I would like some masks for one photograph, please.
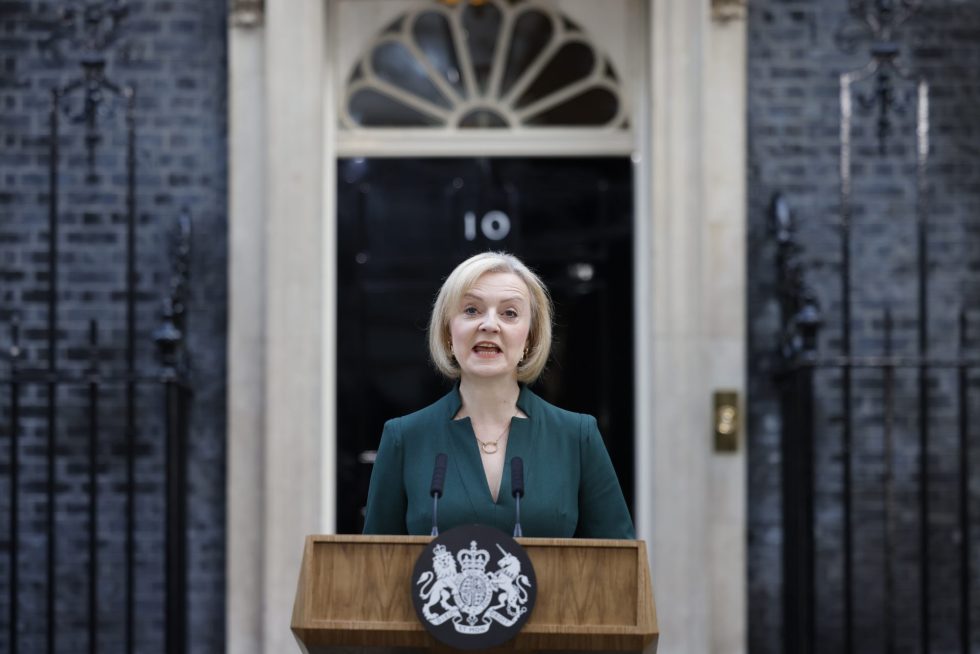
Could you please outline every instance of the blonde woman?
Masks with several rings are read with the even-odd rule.
[[[489,252],[473,256],[457,266],[443,284],[434,305],[429,328],[429,350],[435,366],[445,376],[458,381],[451,392],[427,408],[386,422],[371,478],[364,534],[429,534],[431,527],[430,479],[436,454],[447,453],[448,465],[438,517],[441,531],[463,524],[486,524],[510,533],[516,513],[510,487],[510,460],[519,456],[524,462],[525,494],[520,505],[524,536],[633,539],[635,531],[616,475],[593,416],[568,412],[544,401],[527,388],[543,371],[551,349],[552,315],[549,294],[538,276],[517,258],[507,253]]]

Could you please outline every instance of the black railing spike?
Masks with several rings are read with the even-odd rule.
[[[14,313],[11,318],[10,323],[10,344],[8,350],[8,354],[12,367],[15,367],[17,362],[21,357],[23,353],[20,344],[20,323],[21,319],[19,313]]]
[[[893,317],[890,305],[886,305],[883,311],[883,324],[884,334],[885,354],[890,356],[892,352],[893,330]]]
[[[186,373],[183,357],[184,336],[186,327],[187,299],[189,286],[192,225],[188,208],[184,208],[178,216],[176,229],[173,235],[171,248],[172,264],[172,272],[169,284],[169,294],[162,299],[161,323],[154,332],[154,339],[157,345],[158,356],[165,378],[172,378]]]
[[[782,325],[779,351],[783,367],[790,366],[797,362],[814,360],[817,355],[818,334],[822,321],[819,302],[814,292],[807,286],[803,266],[800,260],[803,250],[796,241],[794,214],[788,201],[782,193],[777,192],[771,198],[769,212],[769,231],[777,243],[777,286],[780,304]]]
[[[900,48],[894,37],[899,27],[920,9],[922,0],[904,0],[897,2],[886,0],[850,0],[849,13],[863,25],[864,39],[871,40],[867,50],[877,72],[874,78],[874,87],[868,95],[856,95],[856,105],[865,113],[876,113],[875,126],[879,155],[887,154],[889,138],[895,133],[892,114],[905,112],[906,105],[894,90],[893,77],[909,78],[899,63]],[[848,28],[852,24],[846,23],[839,28],[836,38],[842,50],[846,52],[855,52],[857,42],[863,39]]]
[[[961,307],[958,314],[959,332],[959,343],[960,355],[964,354],[969,341],[968,326],[968,316],[965,308]]]

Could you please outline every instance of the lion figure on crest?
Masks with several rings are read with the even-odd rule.
[[[433,621],[439,616],[431,611],[437,604],[441,606],[444,612],[455,610],[447,601],[451,598],[457,574],[455,558],[440,544],[434,549],[433,566],[435,573],[427,571],[420,576],[417,585],[421,586],[419,595],[424,602],[423,613],[428,620]],[[433,585],[429,585],[434,580]]]

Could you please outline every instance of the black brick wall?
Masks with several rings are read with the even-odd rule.
[[[224,648],[225,367],[227,284],[226,3],[189,0],[132,0],[116,46],[108,50],[108,78],[136,89],[137,321],[137,358],[139,370],[152,374],[158,369],[153,339],[172,274],[171,247],[179,213],[186,208],[193,222],[190,292],[186,340],[193,393],[188,446],[188,550],[189,652],[217,652]],[[24,366],[47,366],[48,230],[47,223],[50,90],[80,75],[79,54],[65,43],[60,58],[47,42],[61,9],[86,3],[0,0],[0,349],[8,352],[11,320],[20,318]],[[106,374],[122,369],[125,338],[125,132],[121,107],[103,117],[96,162],[97,182],[88,181],[83,127],[62,121],[59,202],[59,368],[68,371],[83,371],[90,355],[84,343],[90,319],[99,321],[102,369]],[[58,392],[55,525],[58,651],[76,652],[87,644],[88,412],[84,386],[64,384]],[[139,652],[163,651],[163,600],[164,470],[162,390],[151,382],[138,388],[136,452],[136,643]],[[19,457],[19,651],[44,651],[46,627],[47,467],[46,388],[34,383],[23,388]],[[124,588],[124,482],[123,391],[120,384],[105,384],[100,393],[97,463],[100,651],[121,651]],[[10,451],[10,388],[4,385],[0,399],[0,651],[9,651]],[[9,378],[6,356],[0,360],[0,380]]]
[[[781,439],[799,436],[783,433],[777,388],[773,379],[780,326],[774,240],[768,230],[769,204],[774,193],[783,193],[794,210],[805,270],[823,311],[818,353],[831,356],[841,351],[841,284],[839,169],[840,132],[839,75],[867,63],[870,43],[841,0],[755,0],[749,3],[749,396],[749,559],[750,651],[757,654],[783,651],[782,608]],[[975,359],[980,349],[980,103],[980,4],[974,1],[926,0],[918,13],[896,33],[904,65],[931,84],[928,186],[928,327],[930,352],[940,356],[956,357],[959,311],[966,310],[971,336],[966,352]],[[855,355],[881,355],[884,310],[890,310],[895,324],[894,353],[915,355],[919,320],[915,212],[915,104],[907,84],[896,88],[903,110],[896,112],[886,154],[878,153],[875,115],[858,111],[853,129],[852,338]],[[883,382],[880,370],[854,373],[853,426],[854,652],[883,651],[890,625],[885,611]],[[943,369],[929,373],[930,493],[929,544],[931,652],[959,652],[960,578],[957,417],[959,412],[954,373]],[[816,375],[815,464],[817,652],[843,652],[841,375],[826,370]],[[919,615],[923,595],[919,583],[919,397],[916,371],[896,372],[893,458],[894,492],[894,621],[889,629],[898,652],[921,651],[922,626]],[[974,427],[969,466],[971,472],[972,652],[980,652],[980,444],[975,437],[980,411],[980,374],[973,372],[968,410]]]

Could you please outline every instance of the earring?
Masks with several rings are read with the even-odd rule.
[[[523,358],[519,361],[518,366],[522,365],[526,362],[529,351],[529,346],[525,346],[522,357]]]

